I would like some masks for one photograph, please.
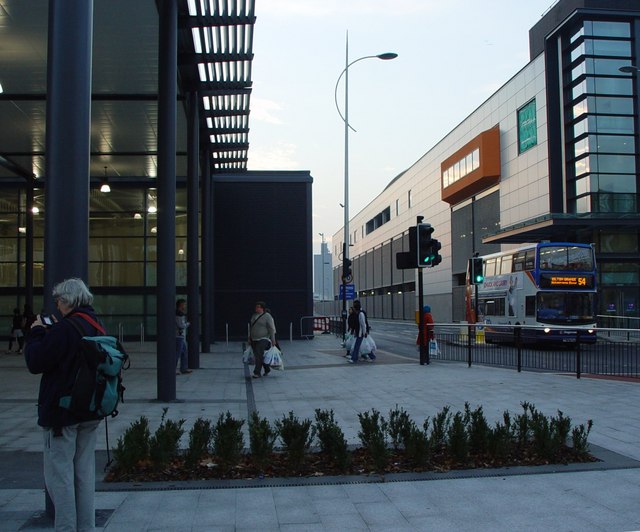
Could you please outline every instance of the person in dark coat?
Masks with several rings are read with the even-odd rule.
[[[101,333],[91,322],[98,323],[92,304],[93,296],[82,279],[66,279],[53,288],[53,296],[62,318],[48,325],[43,315],[37,315],[31,326],[25,348],[26,365],[31,373],[41,375],[38,402],[38,425],[42,427],[44,442],[43,456],[45,485],[55,507],[55,530],[93,530],[95,526],[95,457],[96,429],[101,421],[93,419],[81,419],[57,405],[60,397],[69,390],[73,377],[74,358],[80,346],[81,335],[71,320],[75,321],[88,336],[95,336]]]

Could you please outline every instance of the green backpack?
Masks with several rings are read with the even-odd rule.
[[[130,364],[129,357],[118,340],[112,336],[106,336],[104,328],[89,315],[82,313],[76,313],[68,319],[82,337],[73,367],[70,382],[70,386],[65,394],[60,397],[59,406],[70,411],[80,420],[102,419],[108,416],[115,417],[118,413],[117,407],[123,398],[125,388],[122,383],[122,371],[128,369]],[[80,322],[75,317],[80,318],[91,325],[102,335],[98,336],[86,336]]]

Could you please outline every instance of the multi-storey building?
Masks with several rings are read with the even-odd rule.
[[[435,228],[434,236],[442,242],[443,262],[437,267],[422,270],[426,297],[439,321],[464,320],[464,288],[467,260],[475,253],[485,254],[532,242],[567,241],[593,243],[598,261],[598,313],[602,315],[637,316],[640,292],[640,261],[638,193],[639,129],[640,4],[632,0],[559,0],[530,31],[530,62],[407,170],[394,178],[370,204],[350,220],[349,242],[356,289],[371,317],[412,318],[416,307],[416,271],[396,269],[395,253],[408,249],[408,229],[420,214]],[[333,236],[334,285],[340,284],[340,252],[344,241],[342,229]],[[324,312],[339,311],[340,302]]]

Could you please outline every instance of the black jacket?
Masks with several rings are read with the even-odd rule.
[[[28,335],[24,352],[27,366],[30,372],[34,374],[42,374],[39,391],[38,404],[38,425],[45,427],[62,427],[76,424],[85,420],[76,418],[69,411],[58,406],[59,399],[69,388],[73,379],[72,368],[75,355],[79,348],[81,336],[70,320],[77,311],[87,314],[97,321],[93,307],[87,306],[75,309],[58,322],[48,329],[38,326],[31,329]],[[98,331],[85,320],[80,317],[75,317],[76,322],[81,326],[87,336],[99,335]]]

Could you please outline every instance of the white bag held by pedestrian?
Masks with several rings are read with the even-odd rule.
[[[428,350],[429,348],[429,356],[432,357],[436,357],[440,354],[439,347],[436,340],[434,339],[429,341]]]
[[[284,368],[284,364],[282,356],[282,353],[278,347],[272,346],[269,350],[265,352],[264,357],[264,363],[269,365],[273,369],[282,371]],[[269,360],[269,362],[266,361]]]
[[[352,350],[355,342],[355,337],[351,334],[350,333],[346,335],[344,345],[345,348],[350,351]]]
[[[248,345],[246,349],[244,350],[243,355],[243,363],[246,364],[254,364],[254,354],[251,345]]]
[[[367,335],[363,340],[361,344],[359,353],[362,355],[368,355],[372,353],[376,350],[376,345],[371,335]]]

